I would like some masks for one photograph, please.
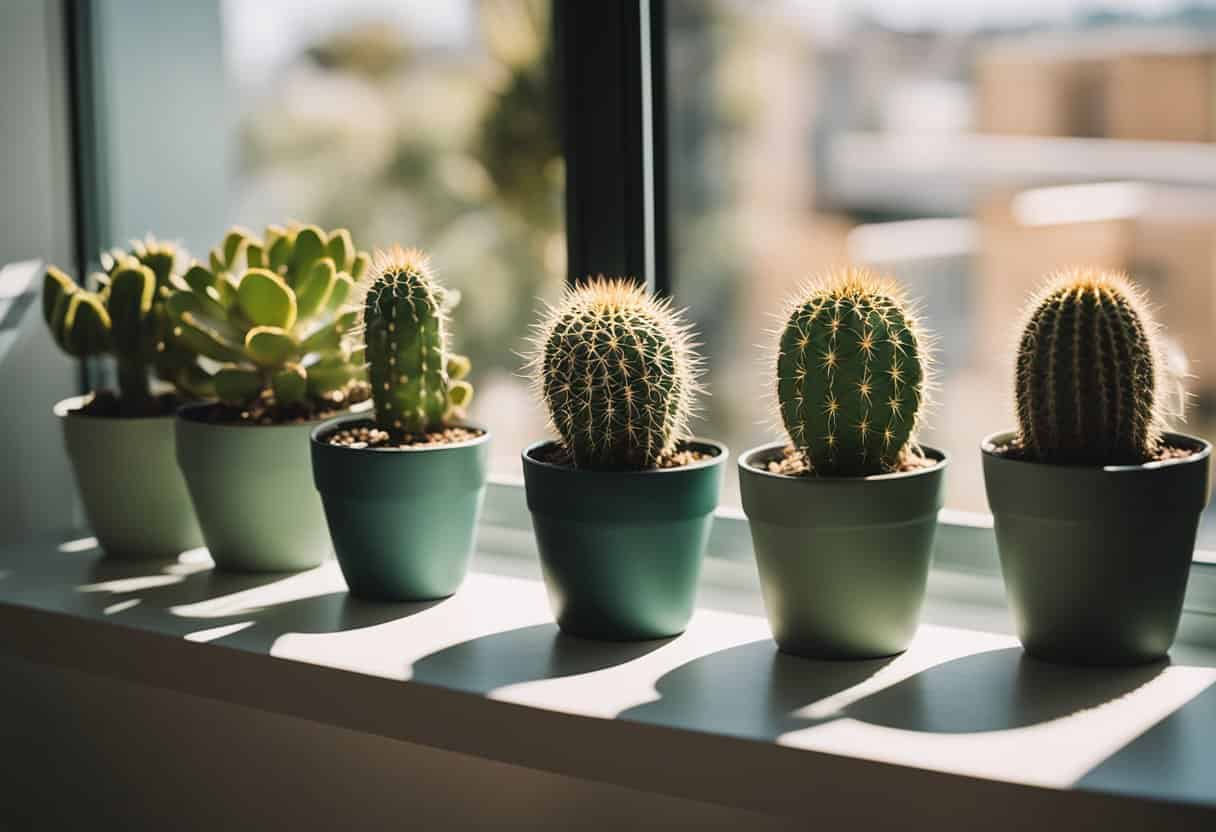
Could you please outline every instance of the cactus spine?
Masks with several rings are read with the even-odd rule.
[[[366,293],[362,305],[363,336],[378,425],[393,434],[425,432],[442,428],[451,418],[461,417],[472,396],[472,386],[461,378],[470,370],[467,357],[448,354],[447,314],[455,298],[440,286],[431,271],[427,257],[420,250],[395,247],[387,252],[377,250],[369,279],[362,287]]]
[[[1080,464],[1139,464],[1151,458],[1159,449],[1162,421],[1156,395],[1158,375],[1157,328],[1136,287],[1122,275],[1092,270],[1072,270],[1056,274],[1033,301],[1020,340],[1016,368],[1016,405],[1021,446],[1030,458],[1044,462]]]
[[[686,439],[701,370],[690,339],[689,328],[666,300],[657,300],[632,281],[599,277],[567,291],[561,303],[551,308],[538,327],[529,367],[536,389],[546,405],[552,428],[557,432],[577,467],[615,469],[642,469],[652,467],[680,441]]]
[[[777,392],[782,420],[793,444],[803,452],[812,470],[819,475],[860,476],[895,470],[911,440],[924,402],[929,368],[925,336],[894,283],[859,269],[851,269],[830,275],[798,293],[780,335],[776,365]]]

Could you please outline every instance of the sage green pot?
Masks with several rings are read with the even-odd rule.
[[[1014,438],[1012,431],[990,435],[982,444],[984,477],[995,529],[1006,593],[1020,640],[1028,653],[1043,660],[1074,664],[1136,665],[1165,657],[1176,636],[1192,561],[1200,515],[1210,498],[1210,443],[1181,434],[1166,434],[1168,445],[1194,451],[1189,457],[1135,466],[1071,466],[1034,463],[996,453]]]
[[[671,637],[684,631],[693,611],[700,568],[717,503],[727,450],[723,444],[695,439],[689,445],[714,457],[679,468],[639,471],[587,471],[540,461],[535,455],[553,444],[540,441],[523,451],[525,486],[548,596],[559,627],[568,634],[613,642]]]
[[[476,528],[485,492],[490,434],[485,432],[473,439],[455,444],[388,449],[356,449],[328,444],[325,438],[340,428],[373,424],[365,415],[336,417],[314,429],[311,436],[313,478],[323,504],[335,553],[351,593],[365,599],[389,601],[423,601],[451,596],[464,580],[473,551]]]
[[[82,396],[65,399],[54,406],[53,411],[61,420],[66,449],[71,462],[89,526],[108,557],[119,559],[164,559],[204,544],[185,483],[174,459],[174,417],[117,418],[86,416],[75,413],[88,399]]]
[[[250,425],[214,424],[199,419],[209,404],[188,405],[178,410],[176,430],[177,459],[189,489],[207,547],[218,569],[239,572],[268,572],[295,571],[316,567],[332,552],[321,501],[313,485],[308,437],[319,422],[282,425]]]
[[[748,518],[767,616],[780,651],[807,657],[834,659],[868,659],[904,652],[916,631],[924,600],[948,456],[932,448],[922,448],[935,465],[913,471],[863,477],[794,477],[769,472],[759,464],[780,453],[785,443],[773,443],[748,450],[738,462],[743,509]]]

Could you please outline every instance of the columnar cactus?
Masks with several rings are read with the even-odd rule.
[[[386,252],[377,250],[369,278],[359,286],[365,292],[362,303],[363,342],[379,426],[392,434],[419,433],[442,428],[450,419],[462,417],[474,390],[463,378],[471,368],[468,358],[448,353],[447,314],[459,297],[446,291],[435,279],[425,254],[416,249],[404,250],[398,246]]]
[[[813,472],[820,475],[859,476],[895,470],[912,438],[925,397],[928,369],[925,337],[895,284],[858,268],[832,274],[810,286],[796,297],[780,335],[776,365],[777,393],[782,420],[792,442],[804,455]]]
[[[233,228],[210,256],[210,268],[196,262],[182,275],[166,304],[177,340],[196,353],[221,363],[214,376],[215,393],[224,402],[242,406],[269,395],[277,405],[305,404],[348,389],[354,380],[362,377],[361,361],[347,349],[344,338],[357,322],[357,311],[345,309],[354,281],[366,270],[370,258],[356,250],[345,228],[328,233],[309,225],[285,228],[270,225],[262,239],[243,229]]]
[[[210,395],[209,380],[190,354],[173,339],[164,304],[180,257],[176,246],[150,238],[132,242],[130,251],[114,250],[101,256],[104,273],[93,274],[94,291],[85,288],[57,267],[51,266],[45,272],[42,302],[44,318],[57,344],[72,356],[83,359],[111,355],[116,363],[121,412],[135,416],[155,412],[150,385],[150,372],[192,395]]]
[[[688,425],[698,387],[699,363],[690,340],[689,327],[665,300],[657,300],[632,281],[599,277],[581,286],[568,289],[561,303],[549,309],[539,325],[529,366],[537,390],[544,401],[552,426],[577,467],[615,469],[642,469],[652,467],[688,436]]]
[[[1159,450],[1162,420],[1156,394],[1158,375],[1157,328],[1136,287],[1121,275],[1092,270],[1072,270],[1056,274],[1033,302],[1021,337],[1016,366],[1016,402],[1020,443],[1025,454],[1036,461],[1072,464],[1139,464],[1149,459]]]

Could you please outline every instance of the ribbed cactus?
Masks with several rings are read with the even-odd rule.
[[[361,358],[351,355],[344,341],[359,315],[345,306],[355,281],[366,269],[370,258],[355,248],[345,228],[328,233],[309,225],[285,228],[270,225],[262,239],[243,229],[233,228],[210,256],[210,268],[195,262],[176,283],[166,305],[177,340],[197,354],[222,363],[214,377],[216,395],[227,404],[244,405],[272,393],[275,405],[304,404],[348,389],[353,381],[362,377]]]
[[[186,393],[201,396],[211,394],[209,380],[192,355],[173,339],[164,306],[180,256],[176,246],[149,237],[143,241],[133,241],[129,252],[116,249],[101,256],[105,272],[92,275],[95,292],[85,288],[57,267],[49,266],[44,278],[42,305],[44,317],[56,343],[72,356],[83,359],[111,355],[115,361],[119,386],[120,413],[142,415],[156,412],[150,386],[151,372]]]
[[[1139,464],[1151,458],[1159,449],[1162,422],[1156,394],[1158,372],[1155,324],[1138,291],[1124,276],[1093,270],[1075,270],[1057,273],[1033,302],[1021,337],[1016,366],[1016,405],[1021,446],[1028,457],[1043,462],[1082,464]]]
[[[471,367],[467,357],[448,354],[447,314],[459,297],[447,291],[435,279],[426,256],[420,250],[395,247],[388,252],[377,250],[369,278],[359,285],[365,294],[362,300],[363,341],[379,427],[394,434],[425,432],[442,428],[450,419],[461,417],[472,396],[472,386],[462,379]]]
[[[860,476],[895,470],[913,434],[925,396],[928,368],[925,338],[896,285],[858,268],[832,274],[798,294],[780,336],[776,366],[778,400],[783,423],[794,445],[803,452],[814,474],[833,476]]]
[[[561,303],[549,309],[538,330],[529,366],[536,388],[546,404],[551,424],[578,468],[641,469],[652,467],[688,435],[688,424],[698,388],[699,362],[689,338],[689,328],[666,300],[657,300],[632,281],[598,278],[567,291]]]

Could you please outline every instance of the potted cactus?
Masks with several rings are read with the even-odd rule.
[[[152,558],[172,556],[202,544],[199,528],[173,454],[173,413],[183,398],[210,394],[209,380],[190,354],[173,339],[164,306],[181,255],[174,245],[149,239],[133,242],[130,251],[116,250],[102,255],[103,272],[93,276],[94,291],[83,287],[54,265],[44,276],[43,315],[55,341],[65,352],[79,359],[112,357],[118,382],[118,392],[101,391],[60,401],[53,410],[62,422],[66,445],[90,527],[108,556],[120,558]]]
[[[1161,659],[1171,647],[1179,622],[1200,516],[1210,492],[1210,444],[1194,437],[1166,432],[1159,332],[1137,289],[1123,276],[1090,270],[1057,273],[1031,302],[1017,353],[1015,387],[1018,430],[993,434],[982,443],[983,467],[1008,598],[1025,651],[1044,660],[1088,664],[1131,664]]]
[[[356,289],[357,305],[361,318],[355,350],[365,353],[375,407],[373,419],[359,414],[340,416],[317,427],[311,434],[313,473],[324,507],[336,555],[352,595],[389,601],[419,601],[445,597],[455,592],[466,574],[485,488],[489,432],[463,421],[473,388],[463,378],[469,371],[469,359],[449,353],[447,319],[457,297],[439,285],[421,251],[397,248],[377,253],[370,274]]]
[[[197,354],[219,364],[212,379],[218,401],[184,407],[177,413],[177,457],[189,488],[207,546],[219,568],[236,571],[283,571],[315,567],[331,552],[322,507],[312,484],[307,437],[317,422],[346,410],[369,396],[359,360],[350,353],[343,339],[358,317],[345,307],[355,279],[367,268],[368,256],[355,250],[347,230],[326,233],[313,226],[269,227],[261,238],[243,229],[233,229],[210,257],[209,267],[197,262],[185,271],[166,305],[177,339]]]
[[[915,443],[915,431],[923,410],[930,372],[925,335],[894,282],[850,268],[817,281],[795,297],[779,334],[774,379],[781,418],[789,439],[748,450],[738,461],[742,500],[750,526],[768,618],[778,647],[786,653],[823,658],[871,658],[903,652],[915,632],[924,598],[947,455]]]
[[[537,442],[522,452],[526,492],[551,605],[561,629],[577,636],[611,640],[647,639],[672,636],[684,631],[692,611],[700,566],[718,496],[726,448],[720,443],[688,438],[688,423],[698,391],[699,365],[687,327],[666,301],[656,300],[631,281],[599,278],[569,290],[539,325],[528,368],[559,440]]]

